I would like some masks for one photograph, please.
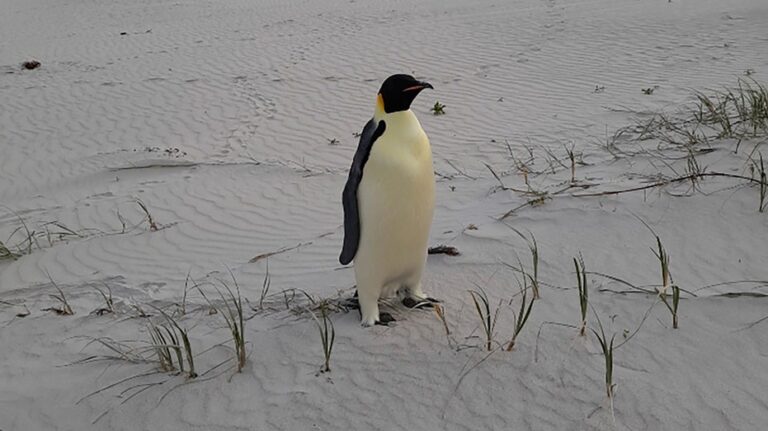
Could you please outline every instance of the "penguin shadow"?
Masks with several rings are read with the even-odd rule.
[[[432,309],[442,301],[429,297],[420,300],[404,294],[406,293],[401,289],[398,293],[398,297],[402,305],[408,309]],[[356,290],[352,297],[348,298],[342,302],[342,305],[352,310],[357,310],[362,318],[357,290]],[[390,324],[397,321],[390,312],[379,312],[379,320],[374,324],[381,326],[390,326]]]

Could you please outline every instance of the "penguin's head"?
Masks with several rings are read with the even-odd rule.
[[[408,110],[415,97],[425,88],[433,89],[432,85],[426,82],[416,80],[413,76],[404,74],[396,74],[387,78],[383,83],[379,92],[379,94],[385,113],[391,113]]]

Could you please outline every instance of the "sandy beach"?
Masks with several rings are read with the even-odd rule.
[[[3,0],[0,15],[0,431],[31,430],[763,430],[768,420],[768,164],[768,115],[758,97],[768,82],[768,4],[761,0],[575,0],[375,2],[370,0],[248,1]],[[424,291],[442,301],[440,309],[408,310],[395,301],[380,305],[398,319],[391,327],[363,328],[347,301],[355,290],[354,270],[337,262],[343,236],[341,192],[363,126],[371,116],[381,80],[394,73],[408,73],[434,84],[411,107],[431,140],[436,176],[436,206],[429,244],[454,246],[460,255],[430,254],[424,278]],[[323,373],[322,314],[336,330],[329,371]],[[239,372],[231,325],[241,303],[245,361]],[[489,341],[472,294],[487,296],[490,317],[498,316]],[[578,280],[584,280],[589,295],[583,336]],[[522,306],[532,311],[508,352]],[[175,342],[153,340],[156,328],[180,336]],[[188,336],[196,377],[191,372],[180,334]],[[600,344],[614,338],[611,362]],[[444,115],[435,115],[434,104],[444,105]],[[586,270],[578,279],[574,259]],[[161,359],[164,346],[173,366]]]

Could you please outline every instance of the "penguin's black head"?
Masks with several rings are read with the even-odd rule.
[[[408,110],[411,104],[420,91],[426,88],[433,89],[432,85],[426,82],[416,80],[413,76],[404,74],[397,74],[391,76],[384,81],[379,92],[383,102],[385,112],[390,113]]]

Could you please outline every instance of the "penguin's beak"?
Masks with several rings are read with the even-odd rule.
[[[403,92],[418,91],[420,91],[426,88],[433,89],[435,88],[430,84],[428,82],[420,81],[415,85],[408,87],[403,90]]]

